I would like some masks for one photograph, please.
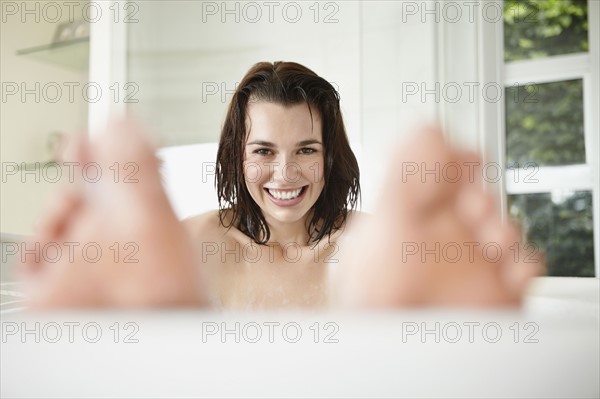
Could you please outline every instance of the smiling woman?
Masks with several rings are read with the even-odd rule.
[[[509,226],[502,226],[489,204],[490,199],[471,184],[441,184],[428,187],[428,181],[398,181],[394,171],[402,169],[397,164],[390,167],[389,186],[384,192],[375,224],[366,226],[367,219],[354,209],[360,192],[358,164],[349,144],[340,110],[338,92],[325,80],[306,67],[292,62],[262,62],[253,66],[242,80],[231,101],[222,131],[217,155],[216,182],[220,209],[187,219],[184,223],[190,233],[205,281],[210,282],[207,292],[216,307],[235,308],[320,307],[333,300],[378,306],[425,302],[436,297],[468,302],[479,296],[483,303],[511,302],[518,298],[522,285],[510,294],[495,277],[475,277],[494,263],[485,255],[467,261],[459,256],[432,262],[421,254],[414,258],[399,257],[398,249],[408,243],[416,243],[427,252],[430,246],[457,247],[451,240],[469,236],[499,246],[518,241],[518,234]],[[396,158],[410,160],[410,156],[434,163],[453,160],[469,160],[474,156],[452,152],[438,136],[424,130],[420,143],[414,143]],[[474,281],[481,279],[473,291],[452,290],[452,280],[463,275],[454,268],[439,267],[442,263],[455,264],[459,257],[464,265],[468,269],[481,262],[475,269]],[[491,223],[494,236],[474,236],[468,225],[474,221],[476,231]],[[456,208],[463,200],[468,204],[466,219]],[[422,273],[431,266],[437,271],[427,278]],[[443,285],[432,292],[426,290],[436,281]],[[526,267],[518,269],[528,277],[534,270]],[[429,208],[421,220],[417,215],[422,207]],[[425,147],[425,152],[410,152]],[[420,278],[426,278],[429,283],[424,285]],[[515,277],[515,281],[523,281],[523,277]],[[440,240],[433,239],[439,232]]]
[[[219,282],[213,295],[215,303],[228,307],[312,306],[324,304],[327,298],[327,262],[337,250],[336,239],[356,204],[360,191],[358,163],[350,147],[341,114],[338,93],[330,83],[302,65],[291,62],[262,62],[253,66],[242,80],[230,103],[222,132],[217,155],[216,181],[220,210],[191,218],[185,222],[202,253],[202,268],[210,275],[209,280]],[[215,237],[223,237],[222,242],[214,243]]]
[[[340,110],[338,93],[331,84],[304,66],[290,62],[273,63],[257,63],[244,77],[231,102],[222,132],[217,159],[217,188],[219,196],[221,222],[228,227],[234,225],[258,243],[269,242],[273,229],[289,236],[290,223],[297,224],[294,228],[300,235],[296,241],[305,245],[310,242],[315,243],[343,226],[350,208],[355,206],[360,192],[358,164],[349,144]],[[225,219],[230,210],[232,214],[227,223]]]
[[[304,220],[324,189],[322,143],[322,130],[320,120],[312,120],[307,105],[302,104],[286,107],[271,103],[260,102],[252,104],[248,110],[249,126],[244,156],[245,185],[253,201],[263,212],[263,221],[240,224],[246,233],[260,242],[267,242],[271,237],[270,225],[274,227],[281,223],[289,224],[300,223],[300,227],[304,228]],[[262,224],[265,233],[257,236],[254,226]],[[249,173],[253,168],[255,173]]]

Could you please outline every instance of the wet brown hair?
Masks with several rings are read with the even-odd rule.
[[[219,217],[222,224],[229,228],[234,225],[260,245],[267,243],[270,237],[270,231],[260,207],[255,202],[248,191],[243,173],[244,149],[247,136],[247,115],[248,103],[260,101],[284,105],[307,104],[312,118],[312,111],[317,110],[321,119],[324,153],[324,187],[312,209],[312,217],[307,222],[307,231],[309,235],[309,243],[316,243],[326,236],[330,237],[333,232],[343,227],[350,209],[355,208],[360,194],[359,169],[357,161],[350,147],[339,106],[339,94],[330,83],[302,65],[291,62],[262,62],[254,65],[243,78],[236,90],[229,106],[220,139],[216,165],[216,183],[219,205]]]

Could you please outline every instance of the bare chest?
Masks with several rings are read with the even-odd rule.
[[[228,244],[210,248],[204,255],[207,261],[209,254],[214,258],[208,263],[210,272],[209,284],[217,304],[227,309],[308,308],[318,308],[327,305],[328,289],[328,266],[335,261],[336,246],[332,244],[323,244],[312,247],[294,244],[286,245],[259,245],[252,243],[229,242]]]

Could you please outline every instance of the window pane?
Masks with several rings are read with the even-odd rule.
[[[551,276],[574,276],[585,277],[594,276],[593,222],[592,215],[592,196],[590,191],[564,191],[558,190],[551,193],[514,195],[509,195],[509,205],[510,213],[521,221],[529,242],[536,244],[540,251],[545,254],[548,265],[547,274]]]
[[[505,91],[506,105],[506,131],[507,161],[509,166],[514,167],[517,162],[521,168],[531,161],[539,165],[557,165],[582,164],[586,162],[585,155],[583,112],[583,84],[582,79],[574,80],[549,83],[507,87]]]
[[[510,61],[539,58],[548,56],[588,51],[588,9],[586,0],[537,0],[533,1],[513,0],[504,0],[504,27],[505,61]]]

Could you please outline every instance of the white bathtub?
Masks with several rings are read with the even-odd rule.
[[[599,397],[599,279],[539,278],[532,285],[525,307],[520,311],[486,311],[432,310],[358,313],[270,313],[248,314],[188,310],[140,312],[100,312],[35,314],[16,312],[2,314],[1,397],[230,397],[234,396],[271,397],[522,397]]]

